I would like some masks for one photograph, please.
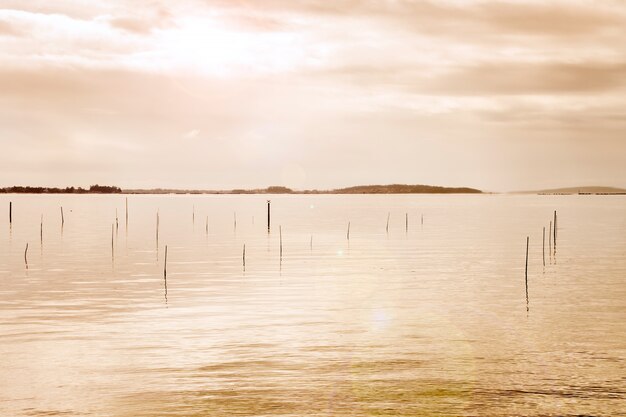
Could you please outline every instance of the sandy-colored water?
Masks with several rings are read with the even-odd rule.
[[[504,195],[440,196],[272,196],[272,233],[267,233],[265,196],[129,196],[129,224],[126,228],[124,196],[0,195],[0,415],[5,416],[469,416],[507,416],[626,415],[626,198],[622,196],[508,196]],[[542,226],[548,227],[554,209],[558,210],[557,256],[550,256],[546,236],[546,267],[542,265]],[[524,280],[525,237],[530,235],[528,312]],[[168,245],[167,298],[163,277],[164,245]],[[117,208],[120,221],[111,245],[111,230]],[[279,255],[278,225],[282,225],[283,257]],[[13,200],[13,225],[8,224],[8,202]],[[160,217],[158,252],[155,226],[157,209]],[[242,245],[246,245],[246,269],[242,265]],[[64,208],[65,224],[61,229],[60,206]],[[40,237],[40,218],[43,213],[43,242]],[[26,242],[28,267],[23,263]]]

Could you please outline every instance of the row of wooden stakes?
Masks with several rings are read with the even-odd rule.
[[[556,257],[557,233],[557,211],[555,210],[553,214],[553,220],[550,221],[548,238],[549,242],[549,253],[551,259],[554,253]],[[528,264],[529,242],[529,236],[527,236],[526,245],[525,273],[525,280],[526,302],[527,312],[529,309],[529,303],[528,280]],[[545,243],[546,229],[544,225],[542,236],[543,236],[542,247],[542,251],[543,265],[545,269]]]

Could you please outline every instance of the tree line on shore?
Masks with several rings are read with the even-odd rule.
[[[53,187],[42,187],[20,186],[16,186],[0,188],[0,193],[24,193],[47,194],[78,194],[99,193],[103,194],[122,193],[122,189],[115,186],[105,186],[94,184],[87,189],[80,187],[67,187],[63,188]]]

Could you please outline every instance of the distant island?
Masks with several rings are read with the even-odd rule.
[[[355,186],[333,190],[332,193],[343,194],[380,194],[391,193],[395,194],[416,193],[424,194],[429,193],[445,194],[452,193],[482,193],[481,190],[465,187],[455,188],[457,187],[448,187],[424,185],[391,184],[393,185],[375,185]]]
[[[519,193],[524,194],[554,195],[570,195],[574,194],[587,195],[619,195],[626,194],[626,189],[614,187],[600,186],[582,186],[580,187],[572,187],[549,189],[533,191],[524,191]]]
[[[181,194],[419,194],[440,194],[463,193],[482,193],[482,190],[464,187],[447,187],[424,185],[390,184],[392,185],[367,185],[325,190],[295,190],[282,186],[272,186],[262,189],[244,189],[222,190],[189,190],[167,189],[152,189],[148,190],[140,189],[134,189],[124,190],[125,193],[138,194],[164,194],[168,193]]]
[[[393,184],[387,185],[366,185],[326,190],[295,190],[282,186],[272,186],[262,189],[203,190],[167,189],[158,188],[154,189],[124,189],[114,186],[101,186],[96,184],[87,189],[71,187],[64,188],[17,186],[0,188],[0,193],[17,193],[56,194],[64,193],[73,194],[87,194],[91,193],[108,194],[126,193],[131,194],[450,194],[454,193],[471,194],[481,194],[481,190],[465,187],[448,187],[424,185]]]

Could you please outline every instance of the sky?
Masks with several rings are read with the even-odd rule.
[[[107,0],[0,0],[0,186],[25,185],[55,186],[107,184],[128,188],[188,188],[211,189],[250,188],[282,185],[298,189],[322,189],[354,185],[399,183],[473,187],[494,192],[570,186],[597,185],[626,186],[626,0],[502,0],[498,1],[440,0]]]

